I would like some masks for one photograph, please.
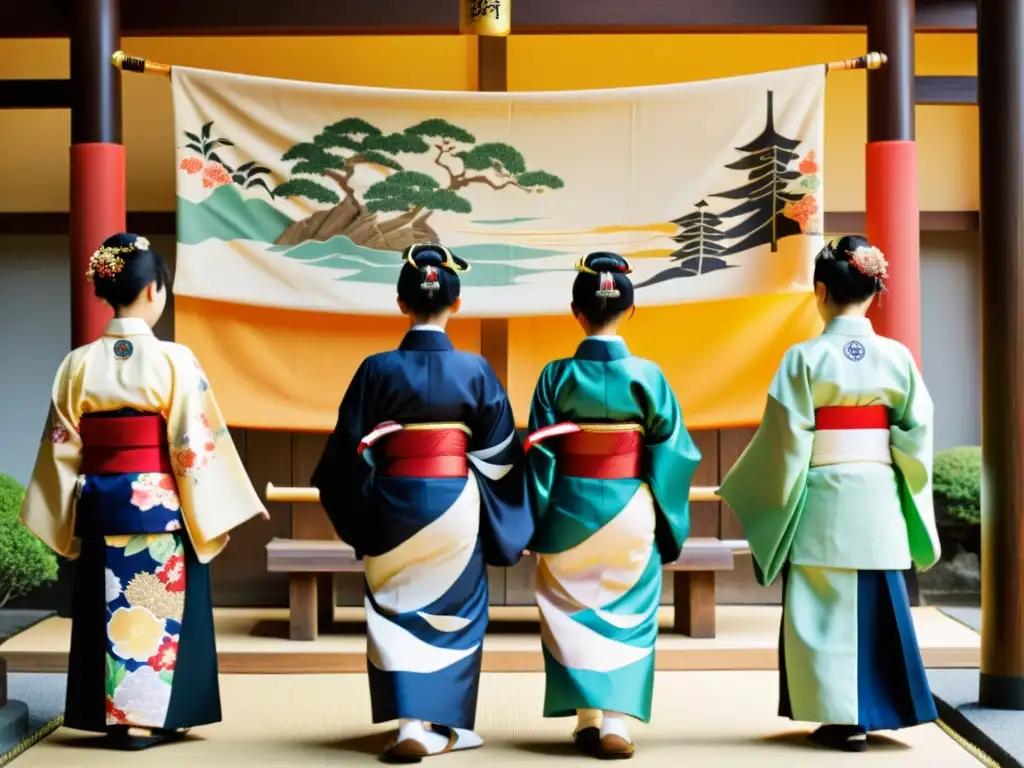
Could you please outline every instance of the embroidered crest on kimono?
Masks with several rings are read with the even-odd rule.
[[[133,353],[133,344],[126,339],[120,339],[113,344],[113,353],[118,360],[127,360]]]
[[[862,343],[855,340],[852,340],[845,345],[843,349],[844,355],[850,360],[854,362],[858,362],[864,358],[866,354],[866,350]]]

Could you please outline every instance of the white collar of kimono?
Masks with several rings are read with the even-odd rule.
[[[619,335],[594,335],[587,338],[598,341],[611,342],[622,341],[622,337]]]
[[[115,318],[110,320],[103,335],[112,336],[153,335],[153,331],[145,321],[139,318],[130,317],[126,318]]]
[[[429,331],[436,332],[445,333],[445,329],[440,326],[431,324],[424,324],[420,325],[414,325],[411,330],[418,331]]]
[[[858,336],[871,335],[874,333],[871,321],[865,317],[839,316],[831,320],[826,327],[824,332],[845,335],[851,335]]]

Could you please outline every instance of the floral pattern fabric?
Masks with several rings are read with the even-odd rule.
[[[205,415],[200,415],[190,420],[186,431],[177,442],[172,451],[172,458],[176,475],[180,478],[189,480],[194,483],[198,483],[200,472],[215,458],[216,442],[217,435],[211,427]]]
[[[115,483],[125,489],[117,494],[106,488],[89,488],[100,505],[105,536],[106,668],[106,724],[158,728],[164,727],[169,709],[186,596],[186,576],[184,546],[180,507],[174,477],[160,472],[101,478],[90,477],[86,487]]]

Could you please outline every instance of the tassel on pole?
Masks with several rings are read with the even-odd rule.
[[[887,54],[879,52],[871,52],[867,54],[859,57],[825,64],[826,73],[834,71],[867,70],[875,70],[879,69],[887,63]]]
[[[111,62],[114,67],[124,72],[129,72],[170,76],[172,68],[171,65],[162,64],[141,58],[127,55],[124,51],[119,50],[111,55]]]

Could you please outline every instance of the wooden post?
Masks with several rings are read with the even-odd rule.
[[[122,136],[120,72],[111,65],[111,56],[120,44],[120,0],[74,0],[70,39],[72,94],[70,164],[71,308],[71,346],[75,347],[92,342],[102,334],[112,313],[109,307],[95,297],[85,275],[91,255],[108,236],[126,229],[126,182],[125,157]]]
[[[507,37],[477,37],[478,49],[478,91],[502,92],[507,90]],[[491,365],[503,386],[508,387],[508,343],[509,325],[507,319],[488,319],[483,320],[481,324],[481,353]]]
[[[502,92],[507,90],[507,37],[477,36],[477,86],[479,91]],[[508,388],[509,356],[509,324],[506,318],[486,318],[481,321],[481,332],[480,354],[487,359],[503,387]],[[490,586],[490,604],[503,606],[507,601],[507,582],[509,575],[517,569],[488,568],[488,575]],[[528,566],[520,566],[520,570]]]
[[[716,634],[716,573],[712,571],[690,571],[678,570],[673,572],[674,606],[674,614],[673,627],[675,632],[695,638],[714,638]]]
[[[866,150],[866,237],[884,252],[889,263],[888,294],[875,304],[869,314],[878,333],[904,343],[921,366],[920,253],[920,220],[917,183],[917,155],[915,137],[914,44],[915,0],[868,0],[868,50],[887,54],[887,64],[879,69],[868,71],[868,142]],[[911,605],[921,603],[915,569],[911,567],[905,574]]]
[[[979,702],[983,707],[1024,710],[1024,474],[1022,470],[1024,431],[1024,213],[1024,78],[1020,67],[1024,51],[1024,0],[978,0],[978,98],[979,106],[982,302],[982,448],[984,481],[982,495],[982,602],[981,667]]]
[[[316,573],[292,573],[289,578],[289,636],[291,640],[304,641],[312,641],[317,639],[319,614],[317,596],[318,579]]]

